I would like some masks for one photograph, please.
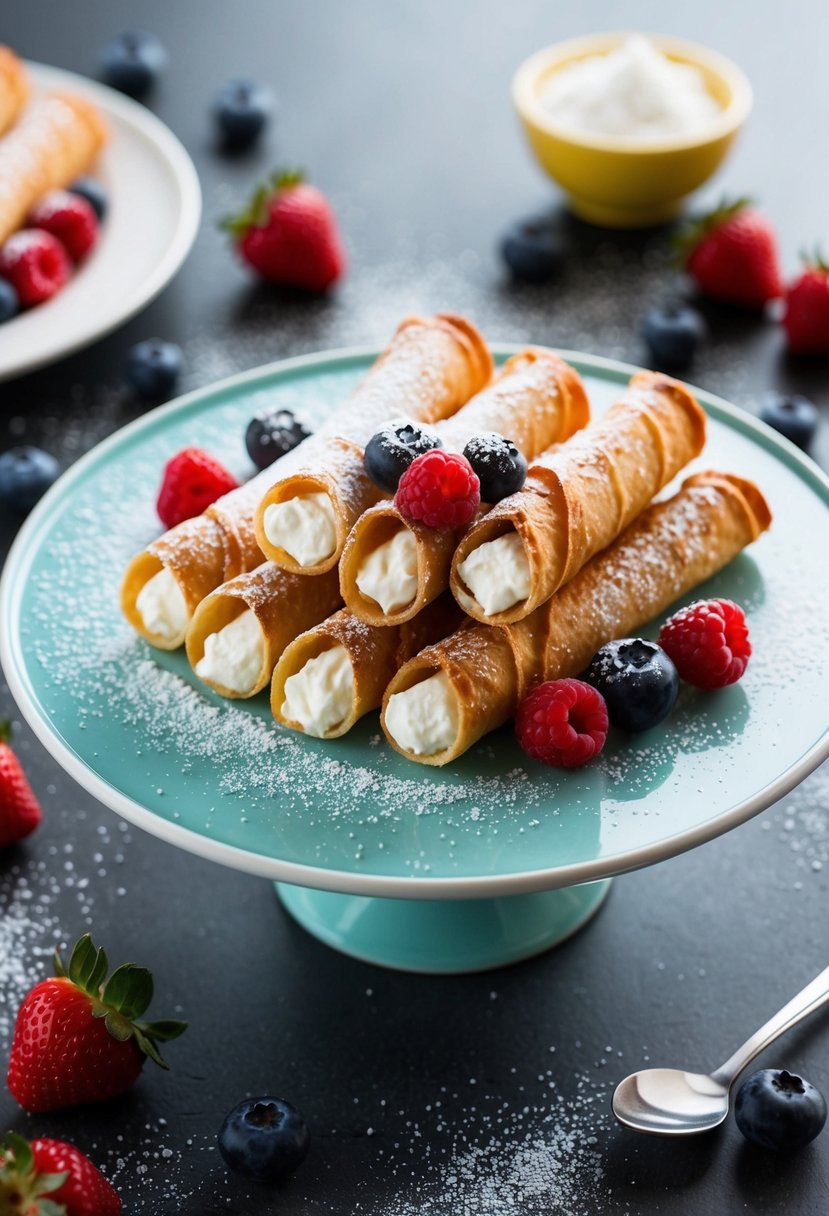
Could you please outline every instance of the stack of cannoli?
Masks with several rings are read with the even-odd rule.
[[[638,372],[604,417],[590,423],[587,396],[578,372],[550,350],[528,346],[496,372],[482,335],[463,317],[407,318],[351,398],[334,411],[322,429],[243,487],[159,539],[133,560],[124,577],[122,600],[127,619],[153,644],[169,650],[183,643],[196,676],[224,697],[250,697],[269,687],[273,718],[287,728],[326,740],[343,735],[367,712],[382,706],[381,725],[390,744],[413,762],[445,765],[515,714],[519,701],[537,682],[579,674],[602,644],[635,631],[732,559],[770,525],[770,512],[757,486],[733,475],[708,472],[689,477],[671,499],[652,502],[704,447],[705,415],[687,387],[660,373]],[[405,517],[367,474],[362,451],[376,430],[398,417],[431,425],[447,449],[459,451],[478,433],[497,431],[521,449],[529,465],[523,488],[494,504],[483,504],[471,524],[457,530],[428,528]]]

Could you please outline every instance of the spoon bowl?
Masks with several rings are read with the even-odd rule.
[[[674,1069],[657,1068],[644,1070],[629,1076],[618,1085],[613,1096],[613,1112],[618,1121],[632,1130],[663,1136],[698,1134],[719,1126],[726,1118],[729,1107],[729,1090],[711,1076]]]

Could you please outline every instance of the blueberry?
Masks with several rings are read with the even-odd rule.
[[[372,436],[365,448],[364,461],[366,471],[371,479],[382,489],[391,494],[396,491],[400,478],[416,457],[430,450],[443,447],[443,443],[438,436],[413,422],[404,419],[394,421]]]
[[[11,283],[4,279],[0,278],[0,324],[9,320],[16,315],[19,310],[20,305],[18,295]]]
[[[280,1098],[262,1097],[243,1101],[226,1116],[218,1134],[218,1146],[224,1161],[232,1170],[261,1181],[272,1181],[296,1169],[306,1157],[310,1146],[310,1133],[304,1118],[294,1106]]]
[[[98,179],[91,176],[77,178],[68,188],[71,193],[81,196],[91,205],[99,221],[104,220],[108,207],[108,197],[104,188]]]
[[[642,335],[656,364],[675,369],[685,368],[691,362],[706,333],[705,323],[699,312],[681,301],[675,301],[650,308],[644,317],[641,328]]]
[[[735,1103],[735,1116],[738,1128],[747,1139],[764,1148],[780,1151],[797,1149],[811,1142],[820,1132],[826,1123],[827,1107],[822,1094],[807,1081],[785,1070],[763,1069],[750,1076],[739,1088]]]
[[[547,282],[559,273],[564,261],[563,247],[549,220],[542,218],[530,218],[512,224],[501,237],[501,254],[515,279],[535,283]]]
[[[473,436],[464,447],[463,452],[479,479],[481,499],[487,503],[494,503],[516,492],[523,486],[527,473],[527,460],[514,443],[500,434],[489,432]]]
[[[213,111],[216,124],[226,145],[230,147],[247,147],[255,142],[266,125],[273,111],[273,96],[269,89],[250,78],[238,78],[230,81],[219,90],[214,101]]]
[[[260,471],[267,468],[278,458],[286,454],[310,435],[310,430],[288,409],[276,407],[262,410],[253,417],[247,427],[245,438],[246,447],[251,459]]]
[[[0,498],[13,508],[23,513],[30,511],[59,475],[60,469],[57,460],[49,454],[34,446],[23,446],[10,449],[0,455]]]
[[[620,729],[632,733],[648,730],[663,720],[673,708],[679,689],[679,677],[675,665],[663,649],[655,643],[644,639],[628,638],[608,643],[597,652],[583,678],[604,695],[611,722]]]
[[[141,97],[147,92],[166,65],[167,57],[164,47],[153,34],[132,31],[120,34],[103,48],[100,58],[101,74],[105,83],[135,98]]]
[[[138,343],[129,352],[126,368],[126,378],[133,389],[142,396],[149,399],[155,399],[169,396],[175,386],[182,368],[183,358],[181,349],[177,344],[159,339],[150,339]]]
[[[817,427],[818,413],[814,404],[807,398],[801,395],[771,392],[766,395],[760,414],[761,419],[802,449],[808,448],[814,436]]]

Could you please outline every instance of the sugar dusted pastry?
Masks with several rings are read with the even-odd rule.
[[[0,136],[4,134],[17,120],[29,96],[29,84],[24,66],[19,58],[10,48],[0,45]]]
[[[645,371],[635,374],[626,390],[607,414],[565,443],[542,455],[531,467],[523,489],[501,501],[462,536],[452,557],[450,583],[455,598],[469,615],[482,622],[509,623],[528,615],[576,574],[591,556],[608,545],[702,448],[705,440],[705,414],[685,386],[664,375]]]
[[[442,313],[427,322],[414,318],[402,323],[393,345],[375,366],[382,376],[369,375],[359,390],[366,402],[361,426],[344,435],[332,435],[322,447],[313,450],[302,468],[292,469],[268,490],[257,509],[256,533],[263,554],[285,568],[315,575],[336,566],[349,532],[360,515],[383,495],[364,471],[363,448],[379,426],[399,415],[420,423],[434,423],[451,415],[488,383],[492,373],[492,358],[479,332],[466,319]]]
[[[562,590],[528,616],[513,624],[483,625],[469,621],[445,639],[425,649],[396,672],[385,693],[381,722],[389,742],[407,758],[438,767],[449,763],[513,715],[524,694],[540,681],[575,676],[583,671],[599,647],[614,638],[633,634],[677,599],[723,567],[770,526],[771,516],[764,498],[755,484],[728,474],[706,472],[690,477],[672,499],[645,509],[609,548],[595,556]],[[429,731],[422,728],[428,714]]]
[[[390,625],[410,620],[448,587],[450,563],[459,536],[454,531],[433,529],[406,518],[391,501],[383,501],[367,510],[356,523],[347,540],[340,564],[341,587],[344,601],[358,617],[370,623]],[[550,445],[566,439],[589,421],[589,406],[580,375],[553,352],[542,348],[529,348],[509,359],[493,381],[451,418],[433,428],[448,448],[460,451],[474,435],[494,431],[506,436],[531,460]]]
[[[122,611],[136,631],[160,649],[174,649],[183,644],[187,626],[201,600],[223,583],[262,564],[264,558],[256,535],[255,518],[257,506],[278,477],[316,462],[333,479],[332,468],[347,468],[354,454],[378,428],[400,411],[430,416],[450,412],[490,376],[491,356],[476,329],[465,320],[441,315],[429,318],[408,317],[398,328],[386,350],[372,366],[349,400],[312,436],[253,479],[212,504],[206,512],[171,529],[136,556],[127,567],[121,589]],[[146,617],[138,600],[147,585],[166,571],[164,586],[151,593],[153,614]],[[305,543],[312,543],[315,522],[305,513]]]
[[[35,99],[23,112],[16,124],[0,141],[0,244],[22,225],[31,207],[49,190],[69,185],[73,179],[88,169],[106,140],[106,128],[96,108],[84,98],[64,93],[54,93]]]

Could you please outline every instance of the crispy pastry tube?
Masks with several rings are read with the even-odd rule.
[[[406,519],[388,499],[368,509],[358,520],[349,535],[340,563],[341,592],[346,605],[361,619],[372,624],[395,625],[411,619],[447,588],[452,555],[459,537],[453,530],[436,530]],[[553,352],[542,348],[528,348],[509,359],[494,380],[450,419],[435,426],[446,446],[460,451],[474,434],[494,430],[512,440],[530,461],[550,445],[566,439],[589,421],[589,405],[580,375]],[[405,531],[411,535],[411,542],[403,541],[414,554],[416,589],[408,602],[383,606],[359,587],[367,560],[383,546]]]
[[[0,243],[22,225],[29,210],[38,199],[49,190],[66,186],[89,167],[106,139],[106,128],[96,108],[85,99],[73,95],[57,93],[35,99],[24,111],[14,127],[0,141]]]
[[[602,644],[633,633],[679,598],[723,567],[770,526],[771,516],[764,497],[754,484],[729,474],[706,472],[688,478],[674,498],[646,509],[608,549],[594,557],[569,584],[522,621],[502,626],[467,623],[449,637],[427,648],[398,671],[385,692],[381,722],[389,742],[408,759],[439,767],[455,759],[482,737],[514,715],[521,699],[537,682],[579,675]],[[447,720],[451,726],[436,749],[425,755],[400,744],[389,731],[388,721],[394,697],[440,674],[447,694]]]
[[[240,575],[210,593],[198,606],[187,630],[186,641],[187,657],[195,673],[217,692],[226,697],[245,698],[260,692],[270,681],[274,667],[281,654],[294,638],[332,613],[341,603],[336,571],[314,580],[284,571],[266,562],[255,570]],[[246,652],[235,664],[226,629],[244,616],[249,623],[249,630],[236,644],[237,648],[247,640]],[[207,651],[211,651],[206,668],[202,665]]]
[[[522,490],[500,502],[462,536],[452,560],[450,583],[455,598],[472,617],[485,623],[507,624],[524,618],[568,582],[593,555],[607,546],[703,447],[705,439],[705,415],[685,386],[665,375],[645,371],[634,374],[626,391],[607,414],[566,443],[545,453],[532,467]],[[464,563],[485,544],[513,535],[520,540],[529,593],[503,608],[488,613],[464,581]]]
[[[174,527],[149,545],[130,562],[125,573],[121,593],[122,611],[132,626],[153,645],[162,649],[175,649],[183,643],[188,624],[200,601],[217,587],[240,574],[255,569],[264,561],[255,530],[256,506],[279,474],[295,471],[331,449],[347,451],[348,445],[362,442],[395,414],[424,403],[438,376],[442,362],[456,364],[459,379],[464,368],[471,383],[489,377],[491,356],[476,329],[463,319],[439,316],[425,319],[411,317],[402,322],[385,351],[367,373],[349,400],[310,438],[245,484],[216,501],[204,514]],[[149,595],[155,604],[143,610],[138,599]],[[162,586],[147,586],[162,575]]]
[[[17,120],[28,98],[29,92],[29,85],[25,69],[21,61],[10,48],[0,45],[0,135],[6,132]]]
[[[451,633],[463,616],[450,595],[446,594],[431,604],[411,622],[389,627],[365,625],[344,608],[319,625],[298,637],[284,651],[274,670],[271,695],[271,708],[276,720],[285,726],[326,739],[342,736],[366,713],[380,705],[386,687],[397,670],[425,646]],[[305,670],[308,664],[327,652],[336,650],[346,674],[342,704],[335,710],[332,703],[332,689],[328,689],[327,703],[316,702],[317,721],[303,723],[290,717],[286,697],[286,682]],[[313,689],[316,698],[322,697],[323,684],[317,681]]]
[[[383,495],[365,473],[363,466],[363,447],[380,426],[398,416],[418,422],[431,424],[451,415],[488,383],[492,373],[492,358],[479,332],[465,319],[442,313],[429,321],[414,319],[403,323],[393,344],[360,387],[364,404],[359,425],[335,436],[320,450],[309,451],[304,467],[280,478],[264,496],[256,513],[256,535],[263,554],[285,568],[310,574],[319,574],[337,565],[348,533],[362,513]],[[303,512],[314,512],[314,540],[301,549],[297,538],[303,529]],[[282,542],[291,539],[292,553]]]

